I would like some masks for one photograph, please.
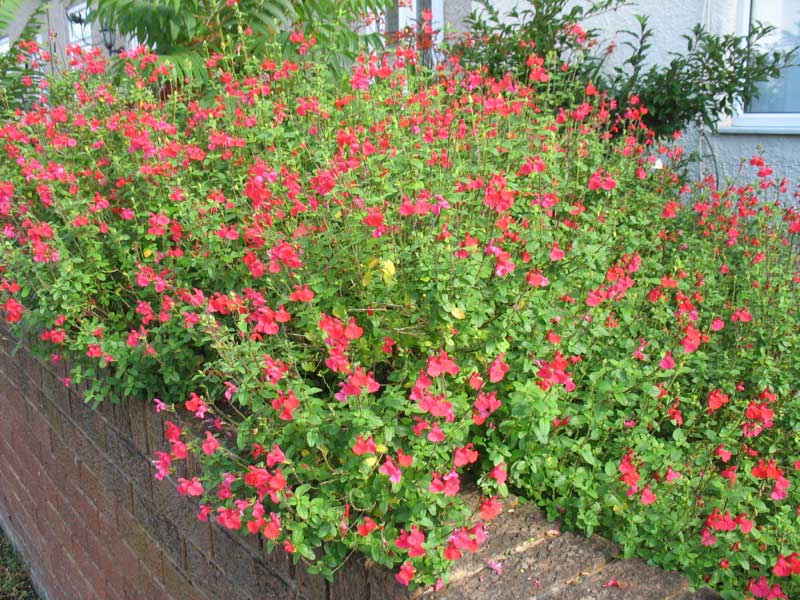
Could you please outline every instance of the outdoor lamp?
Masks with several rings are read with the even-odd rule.
[[[101,34],[104,45],[110,55],[112,55],[121,52],[122,48],[114,48],[117,38],[116,31],[106,23],[103,23],[101,27]]]

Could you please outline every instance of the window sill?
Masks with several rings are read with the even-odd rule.
[[[719,134],[764,135],[800,135],[800,113],[788,113],[784,114],[768,113],[745,113],[722,122],[718,130]]]

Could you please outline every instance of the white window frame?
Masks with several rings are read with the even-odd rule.
[[[402,6],[398,7],[398,31],[402,31],[408,27],[416,30],[417,22],[417,0],[412,0],[408,6]],[[433,30],[438,31],[435,42],[440,43],[443,39],[445,25],[444,18],[444,0],[431,0],[432,22]],[[386,33],[385,24],[381,28],[381,33]]]
[[[800,134],[800,113],[747,113],[742,106],[737,114],[723,122],[719,129],[720,133],[741,134],[764,134],[793,135]],[[751,0],[739,0],[737,35],[747,35],[750,28]]]

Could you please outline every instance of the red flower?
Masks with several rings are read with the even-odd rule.
[[[407,587],[414,577],[416,571],[412,564],[407,560],[400,568],[399,572],[395,575],[395,579],[401,584]]]
[[[642,504],[647,505],[653,504],[657,500],[657,496],[651,490],[649,484],[642,490],[641,499]]]
[[[780,577],[788,577],[796,574],[800,574],[800,559],[797,552],[795,552],[787,556],[780,554],[778,560],[773,568],[773,575]]]
[[[361,435],[357,435],[357,442],[353,445],[352,450],[355,455],[361,455],[369,453],[375,453],[376,449],[376,446],[371,436],[365,440]]]
[[[412,525],[410,531],[402,529],[399,536],[395,541],[395,546],[400,549],[404,549],[408,551],[409,557],[422,556],[426,554],[426,550],[423,546],[425,539],[424,533],[420,531],[417,525]]]
[[[306,285],[296,285],[294,291],[289,295],[290,300],[300,302],[310,302],[315,296],[314,292]]]
[[[481,518],[485,521],[491,520],[497,516],[502,512],[503,506],[502,502],[499,501],[497,496],[493,496],[483,502],[480,506],[480,510]]]
[[[729,396],[722,392],[719,388],[712,391],[709,395],[707,400],[708,408],[707,413],[712,414],[730,401]]]
[[[761,576],[757,583],[755,580],[751,579],[748,586],[748,590],[755,598],[759,598],[768,600],[785,599],[789,599],[783,592],[780,585],[778,584],[771,586],[765,577]]]
[[[460,370],[458,366],[448,355],[443,349],[438,356],[430,357],[428,361],[427,372],[431,377],[436,377],[446,373],[447,374],[454,376],[458,374]]]
[[[488,373],[489,375],[490,382],[495,383],[502,381],[509,369],[509,365],[503,361],[505,353],[501,353],[490,365]]]
[[[454,464],[457,468],[477,461],[479,455],[477,451],[473,449],[473,443],[469,443],[465,446],[455,450]]]
[[[662,359],[659,364],[659,368],[666,370],[670,370],[675,368],[676,364],[671,353],[672,352],[667,352]]]
[[[211,455],[221,446],[217,440],[210,432],[206,431],[205,434],[206,438],[202,444],[202,452],[207,455]]]
[[[358,525],[357,532],[360,536],[365,537],[378,527],[377,523],[371,518],[368,516],[364,518],[363,523]]]

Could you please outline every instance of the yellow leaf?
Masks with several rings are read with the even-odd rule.
[[[459,320],[463,320],[465,317],[465,313],[463,309],[457,307],[453,307],[450,312],[450,313],[455,319]]]
[[[373,467],[378,463],[378,457],[374,456],[370,456],[372,457],[365,458],[364,461],[368,466]]]
[[[372,271],[366,271],[363,276],[361,282],[362,286],[364,287],[368,286],[372,279]]]
[[[387,259],[388,260],[381,260],[380,263],[381,267],[380,267],[383,274],[383,279],[386,284],[390,285],[396,272],[396,268],[393,262]]]
[[[377,444],[376,447],[376,452],[380,453],[384,453],[384,454],[388,452],[388,447],[383,444]]]

